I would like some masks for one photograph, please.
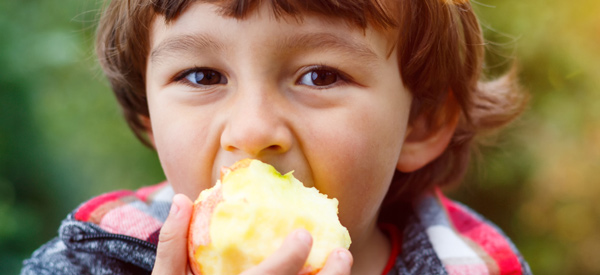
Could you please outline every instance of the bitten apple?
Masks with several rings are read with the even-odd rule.
[[[351,241],[347,229],[341,225],[338,216],[338,201],[318,192],[315,187],[307,188],[290,173],[282,175],[274,167],[257,160],[246,159],[235,163],[232,167],[223,169],[221,178],[214,187],[203,191],[195,202],[192,220],[190,224],[188,248],[191,268],[195,274],[214,275],[238,274],[247,269],[258,264],[277,250],[287,235],[296,229],[303,228],[309,231],[313,238],[313,245],[308,258],[302,270],[303,274],[316,274],[323,266],[328,256],[333,249],[340,247],[349,248]]]

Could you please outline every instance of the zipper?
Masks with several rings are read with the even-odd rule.
[[[116,234],[108,233],[96,233],[98,234],[82,235],[76,235],[70,238],[73,242],[81,242],[91,240],[104,240],[102,239],[120,240],[136,244],[153,250],[157,250],[157,245],[137,238],[125,235]]]

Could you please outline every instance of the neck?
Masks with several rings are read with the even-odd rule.
[[[370,230],[366,232],[372,232],[363,238],[361,242],[357,244],[353,243],[351,249],[354,261],[351,272],[352,275],[366,275],[381,274],[383,271],[386,265],[391,252],[391,245],[389,240],[383,232],[374,224],[372,224]]]

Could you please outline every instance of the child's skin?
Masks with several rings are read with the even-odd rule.
[[[307,186],[314,186],[324,193],[339,200],[340,221],[349,229],[352,239],[351,254],[345,249],[334,250],[320,274],[381,274],[390,254],[390,242],[376,225],[379,209],[395,171],[410,172],[420,168],[441,154],[447,145],[456,124],[456,119],[432,133],[419,123],[408,124],[411,94],[403,85],[398,66],[393,32],[378,31],[369,26],[365,30],[343,20],[305,14],[300,22],[290,17],[274,18],[269,7],[264,4],[243,20],[218,15],[215,5],[198,3],[191,5],[176,21],[166,24],[160,16],[154,22],[150,31],[150,54],[147,65],[146,84],[150,115],[148,133],[157,151],[167,178],[178,195],[174,197],[172,211],[161,232],[154,274],[183,274],[190,272],[187,263],[187,232],[192,203],[189,198],[194,198],[203,190],[212,186],[219,176],[220,168],[243,158],[256,158],[271,164],[283,173],[291,171]],[[277,253],[245,274],[297,274],[307,257],[311,241],[305,230],[298,230],[290,235]]]

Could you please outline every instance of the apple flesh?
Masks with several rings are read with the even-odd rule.
[[[333,249],[340,247],[349,248],[351,241],[347,229],[338,221],[338,201],[318,192],[315,187],[307,188],[290,173],[282,175],[273,167],[257,160],[245,159],[224,170],[215,186],[202,192],[194,204],[194,211],[190,225],[188,249],[191,269],[195,274],[214,275],[238,274],[247,269],[257,265],[276,251],[282,243],[284,238],[295,229],[303,228],[309,231],[313,238],[313,245],[307,261],[302,270],[303,274],[315,274],[324,266],[327,257]]]

